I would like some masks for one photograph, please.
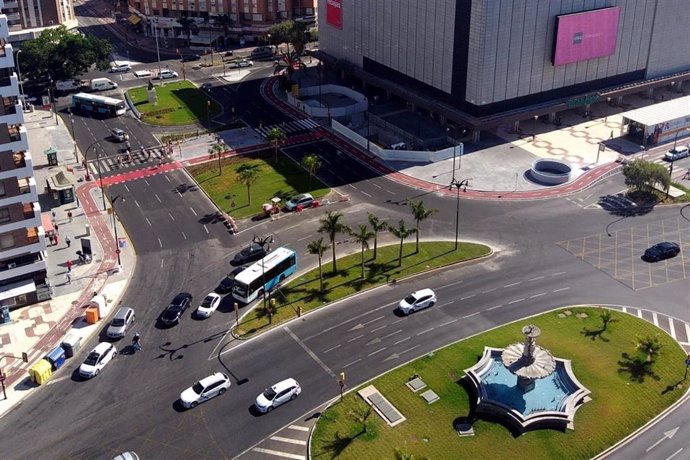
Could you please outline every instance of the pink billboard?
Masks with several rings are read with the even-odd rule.
[[[553,64],[557,66],[611,55],[615,52],[620,12],[620,7],[606,8],[571,14],[557,16],[557,25],[556,38],[553,56]]]
[[[327,0],[326,16],[328,24],[338,29],[342,29],[342,0]]]

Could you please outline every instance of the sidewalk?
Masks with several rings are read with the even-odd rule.
[[[25,351],[29,357],[29,364],[10,358],[3,360],[3,371],[7,377],[5,383],[7,400],[0,400],[0,417],[36,387],[28,378],[27,369],[60,343],[63,336],[72,328],[82,339],[82,344],[103,327],[102,321],[94,325],[87,325],[83,318],[84,310],[94,293],[104,295],[112,311],[126,287],[136,260],[130,244],[126,244],[121,253],[123,269],[116,273],[117,261],[112,226],[112,217],[103,212],[101,191],[94,182],[77,183],[76,190],[79,206],[75,203],[55,205],[51,197],[44,193],[46,178],[60,170],[68,175],[75,176],[70,170],[76,166],[73,143],[67,127],[60,117],[56,126],[54,114],[41,110],[25,114],[25,119],[42,213],[55,212],[59,238],[58,245],[48,245],[46,252],[49,279],[53,289],[53,299],[11,312],[11,323],[0,326],[1,353],[19,356]],[[80,264],[76,251],[81,249],[80,238],[90,238],[94,259],[90,264]],[[57,149],[59,166],[49,166],[44,151],[51,147]],[[67,260],[72,260],[71,281],[67,279]],[[64,241],[68,236],[72,240],[69,248]],[[117,231],[126,236],[124,229],[120,227]],[[71,219],[66,215],[72,213]]]

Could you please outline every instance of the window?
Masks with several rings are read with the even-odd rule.
[[[0,182],[0,196],[5,196],[6,194],[4,182]]]
[[[11,220],[9,208],[0,208],[0,223],[4,223],[9,221]]]
[[[7,249],[5,248],[10,248],[14,246],[14,236],[11,234],[5,234],[1,236],[0,237],[0,248]]]

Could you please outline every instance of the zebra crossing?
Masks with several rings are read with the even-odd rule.
[[[620,306],[614,308],[647,321],[662,329],[687,350],[690,350],[690,324],[675,317],[658,312],[639,308]]]
[[[152,163],[160,160],[164,161],[169,157],[159,152],[158,149],[151,149],[150,159],[147,154],[140,152],[142,151],[138,149],[131,152],[131,161],[126,160],[126,155],[118,154],[113,156],[103,157],[98,160],[89,160],[88,165],[89,171],[92,176],[98,177],[99,173],[99,167],[101,174],[112,171],[129,169],[148,162]]]
[[[290,136],[307,133],[312,131],[320,126],[317,122],[309,118],[305,119],[295,120],[294,121],[255,128],[255,132],[266,138],[271,130],[276,128],[281,130],[286,136]]]

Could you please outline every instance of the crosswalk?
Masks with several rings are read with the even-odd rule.
[[[244,460],[266,460],[271,458],[280,459],[306,460],[308,451],[308,443],[310,431],[315,422],[316,418],[306,423],[302,422],[293,423],[266,439],[239,457]]]
[[[615,308],[624,312],[645,320],[664,330],[676,341],[687,350],[690,350],[690,324],[677,318],[658,312],[649,310],[623,306]]]
[[[307,118],[308,119],[294,120],[294,121],[255,128],[255,131],[263,137],[267,137],[270,131],[275,128],[280,129],[286,136],[290,136],[307,133],[312,131],[320,126],[318,123],[311,119]]]
[[[89,160],[88,165],[90,174],[96,177],[99,175],[99,167],[102,174],[113,171],[128,169],[147,163],[151,163],[155,164],[158,160],[166,161],[169,157],[161,154],[157,149],[152,148],[150,158],[140,150],[136,149],[131,152],[131,161],[126,161],[123,154],[105,157],[98,160]]]

